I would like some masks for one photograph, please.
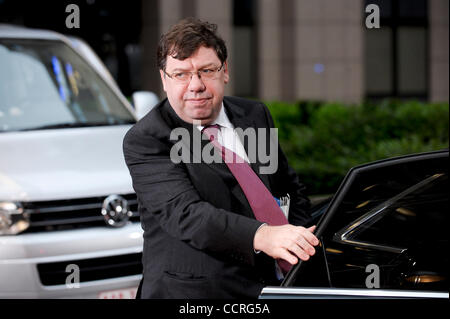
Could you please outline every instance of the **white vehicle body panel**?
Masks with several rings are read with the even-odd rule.
[[[25,203],[30,202],[68,200],[98,197],[106,197],[112,194],[133,194],[132,182],[122,154],[122,139],[131,125],[114,125],[108,126],[36,130],[0,133],[0,202],[12,201]],[[141,274],[129,275],[106,279],[80,282],[78,289],[65,285],[43,285],[40,280],[37,265],[42,263],[65,262],[112,256],[121,256],[129,254],[138,254],[142,252],[142,228],[138,222],[128,222],[125,226],[118,228],[104,226],[62,230],[35,232],[12,235],[0,235],[0,298],[98,298],[101,292],[120,289],[137,288]],[[106,69],[97,58],[90,62],[85,50],[79,52],[70,39],[52,31],[30,29],[0,24],[0,38],[47,40],[61,41],[70,46],[95,70],[118,98],[123,106],[135,116],[132,108],[110,76],[101,71]]]

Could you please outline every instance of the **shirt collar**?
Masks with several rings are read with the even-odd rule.
[[[225,111],[223,102],[222,102],[220,111],[215,121],[212,122],[211,125],[216,124],[222,126],[220,127],[224,127],[234,129],[234,127],[232,123],[230,121]],[[201,132],[204,127],[205,126],[198,125],[197,127]]]

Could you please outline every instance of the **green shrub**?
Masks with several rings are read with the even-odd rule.
[[[301,179],[308,187],[310,194],[330,193],[336,190],[346,173],[351,167],[376,160],[413,153],[417,153],[447,148],[449,144],[449,103],[426,103],[414,101],[401,102],[390,100],[378,104],[364,103],[360,105],[346,105],[338,103],[326,103],[322,104],[315,102],[292,104],[277,102],[270,102],[266,103],[279,130],[279,141],[291,165],[298,173]]]

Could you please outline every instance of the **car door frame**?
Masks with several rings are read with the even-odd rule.
[[[449,293],[444,292],[400,290],[374,289],[342,288],[313,288],[293,287],[296,278],[305,267],[306,263],[300,260],[291,270],[286,276],[279,287],[265,287],[261,293],[260,298],[299,298],[303,299],[314,298],[329,298],[333,299],[340,298],[352,299],[365,298],[387,299],[422,298],[449,298]],[[381,160],[370,163],[357,166],[349,170],[329,204],[327,209],[320,219],[314,234],[320,239],[327,227],[350,188],[357,175],[365,171],[377,169],[389,166],[425,160],[444,158],[448,159],[449,153],[448,149],[436,151],[409,155]]]

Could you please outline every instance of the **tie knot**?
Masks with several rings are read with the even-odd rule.
[[[205,133],[211,141],[213,140],[217,140],[218,131],[220,130],[220,125],[216,124],[212,124],[214,125],[209,125],[205,126],[202,130],[202,133]]]

